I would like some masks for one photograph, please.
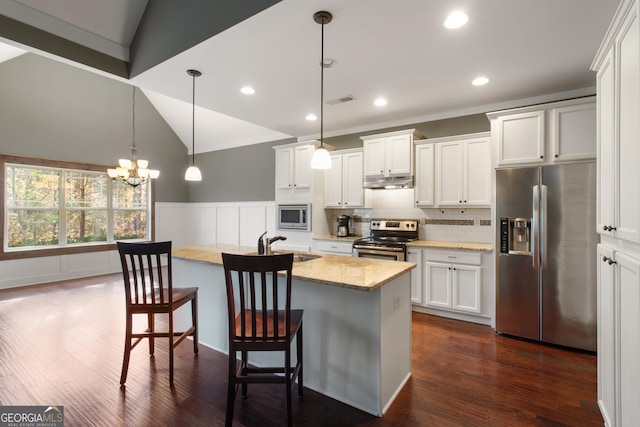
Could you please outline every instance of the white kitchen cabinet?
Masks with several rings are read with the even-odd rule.
[[[434,143],[416,143],[415,148],[416,169],[415,184],[415,205],[418,207],[432,207],[435,205],[434,178],[435,174],[434,167]]]
[[[310,162],[316,146],[316,141],[307,141],[305,142],[282,145],[273,147],[275,151],[275,191],[276,201],[280,203],[311,203],[314,199],[314,176],[316,171],[311,169]],[[318,191],[322,191],[320,185]],[[322,178],[319,174],[317,178]]]
[[[501,115],[495,119],[495,127],[492,122],[492,131],[496,136],[498,143],[497,147],[498,151],[498,166],[508,165],[531,164],[541,163],[544,161],[545,149],[545,110],[540,111],[530,111]]]
[[[599,245],[598,250],[599,261],[598,270],[598,402],[606,425],[611,426],[639,425],[640,420],[640,388],[640,367],[637,362],[640,358],[640,259],[628,255],[603,245]]]
[[[491,166],[489,133],[466,135],[438,139],[435,143],[435,204],[439,207],[454,206],[477,207],[491,207]]]
[[[550,110],[551,122],[551,141],[550,145],[553,150],[552,154],[554,162],[574,161],[585,160],[593,160],[596,156],[596,105],[594,101],[584,104],[570,105],[554,108]]]
[[[411,302],[414,304],[423,304],[422,285],[422,266],[423,262],[422,257],[422,249],[407,247],[407,261],[416,264],[416,268],[411,270],[410,274],[411,288]]]
[[[620,33],[613,39],[613,44],[601,59],[596,59],[599,128],[598,139],[598,182],[597,223],[598,233],[640,244],[640,169],[638,165],[640,161],[640,122],[637,115],[640,110],[640,68],[638,19],[635,5],[631,9],[632,13],[620,24]]]
[[[373,178],[401,176],[409,176],[413,174],[413,142],[414,138],[422,137],[413,129],[404,130],[360,137],[363,141],[364,163],[364,176]]]
[[[276,151],[276,188],[281,189],[308,188],[311,186],[311,176],[310,163],[314,150],[314,146],[310,144],[291,146],[281,147],[275,147]]]
[[[620,5],[591,67],[596,73],[597,111],[597,202],[596,215],[597,229],[601,236],[601,243],[598,247],[598,403],[606,426],[640,426],[640,348],[640,197],[640,167],[640,122],[637,115],[640,110],[640,47],[639,6],[637,0],[623,0]]]
[[[339,241],[331,239],[319,239],[315,241],[315,251],[319,253],[329,254],[343,256],[352,256],[352,252],[353,242],[349,240],[347,241]]]
[[[597,327],[598,331],[597,342],[598,358],[597,362],[598,378],[598,404],[606,426],[615,426],[616,365],[615,361],[616,331],[616,269],[613,250],[602,245],[598,245],[598,251],[597,276],[598,280],[597,293],[597,305],[598,313]]]
[[[360,207],[364,206],[363,173],[363,153],[361,149],[347,150],[332,153],[332,168],[324,171],[324,201],[325,207],[332,208],[345,208]]]
[[[596,158],[596,113],[594,96],[575,99],[489,113],[487,115],[491,121],[491,132],[494,139],[497,153],[497,167],[545,164],[560,162],[590,160]]]
[[[425,305],[437,308],[441,308],[470,313],[481,314],[482,279],[481,254],[472,252],[426,250],[424,268],[424,287],[425,291],[424,300]]]

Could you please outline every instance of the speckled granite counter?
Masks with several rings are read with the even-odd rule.
[[[411,247],[440,249],[463,250],[467,250],[489,252],[493,251],[493,246],[487,243],[457,242],[428,240],[418,240],[406,244]]]
[[[397,262],[377,260],[365,258],[356,258],[322,254],[317,259],[294,263],[293,270],[293,277],[332,285],[367,291],[375,289],[379,287],[414,268],[415,264],[407,262]],[[222,265],[221,252],[240,254],[246,254],[255,253],[255,248],[229,245],[213,245],[211,246],[196,246],[176,248],[172,251],[173,257],[187,260],[204,262],[216,265]]]

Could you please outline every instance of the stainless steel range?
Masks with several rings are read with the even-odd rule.
[[[400,261],[405,261],[406,257],[406,243],[418,239],[418,220],[372,219],[370,229],[370,237],[364,239],[356,240],[353,245],[353,256]]]

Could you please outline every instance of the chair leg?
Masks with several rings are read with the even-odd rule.
[[[128,371],[128,367],[130,359],[131,345],[132,335],[132,314],[127,313],[126,322],[125,340],[123,360],[122,368],[121,372],[120,385],[123,385],[126,381]]]
[[[150,355],[154,355],[155,344],[154,335],[155,329],[154,314],[152,313],[148,313],[148,331],[151,335],[149,337],[149,353]]]
[[[194,354],[198,354],[198,328],[197,299],[197,290],[195,296],[191,303],[192,313],[192,323],[194,327],[193,338]]]
[[[291,366],[291,352],[289,347],[285,352],[285,363],[286,397],[287,421],[287,427],[292,427],[292,408],[291,389],[292,385]]]
[[[300,365],[297,380],[298,384],[298,393],[299,397],[303,397],[303,361],[302,363],[303,357],[303,327],[301,322],[296,338],[297,352],[297,363]]]
[[[169,323],[168,327],[169,337],[169,381],[170,385],[173,385],[174,373],[174,337],[173,312],[169,312]]]
[[[241,354],[241,365],[244,370],[248,367],[248,352],[246,351],[242,351]],[[242,396],[246,398],[248,395],[248,384],[246,383],[242,383]]]
[[[235,400],[236,388],[235,380],[236,366],[236,352],[230,349],[229,354],[229,362],[228,381],[227,402],[225,424],[226,427],[231,427],[233,422],[233,417]]]

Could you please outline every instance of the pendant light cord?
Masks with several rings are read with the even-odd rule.
[[[135,96],[136,88],[134,85],[133,89],[132,102],[132,125],[133,137],[132,144],[134,148],[136,147],[135,140]]]
[[[195,166],[195,83],[196,73],[192,74],[192,166]]]
[[[324,100],[323,102],[324,92],[324,33],[324,22],[322,22],[321,27],[321,59],[320,63],[321,69],[321,100],[320,119],[320,123],[321,127],[320,132],[320,148],[323,148],[323,108]]]

